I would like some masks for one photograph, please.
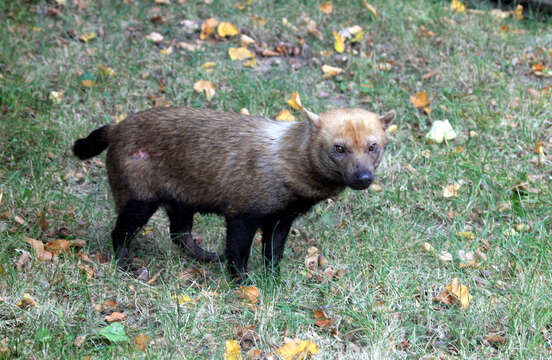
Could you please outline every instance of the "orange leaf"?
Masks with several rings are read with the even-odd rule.
[[[319,6],[319,10],[324,13],[327,14],[331,14],[333,10],[333,6],[332,2],[328,1]]]
[[[110,323],[112,322],[119,321],[123,321],[126,317],[126,315],[120,312],[113,312],[113,313],[104,317],[105,320]]]
[[[202,23],[201,28],[200,40],[205,40],[209,35],[213,33],[215,29],[218,24],[218,20],[215,18],[209,18]]]
[[[327,329],[332,324],[332,320],[321,310],[314,310],[314,317],[315,321],[314,324],[319,327],[325,329]]]
[[[237,296],[247,301],[252,304],[256,304],[258,301],[259,292],[257,287],[255,286],[240,286],[240,287],[235,293]]]
[[[282,110],[275,118],[276,120],[285,121],[294,121],[295,119],[295,117],[287,110]]]
[[[140,333],[134,340],[134,347],[144,352],[149,343],[150,337],[143,333]]]
[[[413,105],[417,108],[423,108],[428,106],[429,104],[429,99],[427,94],[425,91],[421,91],[411,95],[410,99]]]

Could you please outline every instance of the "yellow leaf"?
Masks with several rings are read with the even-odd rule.
[[[451,7],[451,9],[455,12],[462,13],[460,12],[465,12],[465,6],[461,1],[457,0],[452,0]]]
[[[200,40],[205,40],[209,35],[213,33],[215,29],[218,24],[218,20],[215,18],[209,18],[202,23],[201,28]]]
[[[183,305],[192,301],[192,298],[186,294],[176,295],[176,294],[171,297],[175,300],[176,300],[179,305]]]
[[[210,69],[216,67],[217,64],[214,62],[207,62],[203,64],[200,67],[203,69]]]
[[[352,43],[359,42],[363,40],[364,36],[364,32],[361,28],[360,31],[359,31],[355,34],[351,33],[355,36],[350,40],[351,42]]]
[[[377,17],[377,12],[375,8],[365,0],[363,0],[363,3],[366,8],[372,13],[374,17]]]
[[[455,300],[459,303],[464,310],[468,305],[472,297],[469,293],[469,289],[464,285],[460,284],[458,278],[454,278],[451,284],[444,288],[455,298]]]
[[[293,92],[291,95],[290,99],[287,102],[293,109],[298,110],[302,110],[303,107],[301,103],[300,98],[297,92]]]
[[[342,73],[344,72],[344,70],[338,67],[336,67],[330,66],[325,64],[325,65],[322,66],[322,70],[324,74],[322,78],[327,79]]]
[[[243,60],[251,58],[254,58],[254,54],[251,51],[244,47],[237,48],[231,47],[228,51],[231,60]]]
[[[246,108],[241,108],[240,110],[240,114],[246,115],[250,115],[250,113],[248,109]]]
[[[463,232],[457,232],[456,235],[457,237],[466,239],[471,240],[472,240],[475,238],[475,234],[471,231],[467,231]]]
[[[117,124],[119,122],[120,122],[126,118],[126,114],[122,113],[123,114],[119,114],[116,119]]]
[[[145,351],[150,339],[146,334],[142,333],[140,333],[134,340],[134,347],[142,351]]]
[[[319,10],[324,13],[327,14],[331,14],[333,10],[333,4],[329,1],[328,1],[319,6]]]
[[[239,32],[235,25],[231,23],[225,22],[221,22],[218,26],[217,31],[218,35],[222,37],[230,36],[234,36],[239,34]]]
[[[173,46],[169,46],[169,47],[165,49],[161,49],[160,52],[161,54],[165,55],[169,55],[173,53]]]
[[[393,124],[387,129],[387,133],[391,135],[391,134],[395,133],[398,129],[398,126],[396,124]]]
[[[292,340],[287,341],[275,352],[285,360],[307,359],[311,355],[317,354],[319,350],[317,345],[311,341],[298,339],[297,338]]]
[[[410,99],[413,105],[417,108],[421,108],[425,107],[429,105],[429,101],[427,93],[425,91],[421,91],[417,93],[412,95],[411,95]]]
[[[23,297],[21,299],[17,304],[17,306],[21,308],[32,307],[36,306],[36,303],[29,293],[25,293]]]
[[[252,58],[246,62],[245,61],[244,66],[252,68],[256,67],[256,61],[254,57]]]
[[[91,40],[96,38],[96,34],[93,32],[89,32],[91,33],[81,35],[79,38],[82,42],[87,43]]]
[[[458,195],[458,191],[460,187],[460,185],[456,183],[454,184],[448,185],[443,188],[443,197],[448,198],[457,197]]]
[[[334,44],[334,48],[336,52],[340,53],[344,53],[343,52],[345,48],[345,40],[341,35],[339,32],[333,31],[333,35],[335,40]]]
[[[237,3],[233,6],[240,10],[244,10],[246,7],[250,6],[253,2],[253,0],[247,0],[246,2],[242,3]]]
[[[523,6],[521,5],[517,5],[516,9],[514,10],[514,14],[516,18],[516,19],[521,20],[523,19]]]
[[[206,97],[207,101],[210,101],[216,93],[213,85],[212,82],[205,80],[198,80],[200,81],[195,82],[193,86],[193,89],[197,92],[204,92]]]
[[[285,121],[294,121],[295,119],[295,117],[287,110],[282,110],[275,118],[276,120]]]
[[[110,76],[114,76],[115,75],[115,71],[113,69],[102,64],[98,64],[97,66],[99,70],[102,75]]]
[[[240,346],[236,340],[226,340],[225,345],[225,350],[224,359],[227,360],[240,360],[242,359]]]

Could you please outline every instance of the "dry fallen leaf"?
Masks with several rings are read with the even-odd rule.
[[[332,320],[321,310],[314,310],[313,313],[315,321],[314,324],[319,327],[323,329],[325,329],[329,328],[332,324]]]
[[[504,336],[497,334],[490,334],[486,336],[485,339],[488,343],[494,346],[505,344],[506,341],[505,340]]]
[[[451,9],[455,12],[456,12],[460,13],[465,12],[466,9],[464,4],[461,1],[457,0],[452,0],[451,5]]]
[[[155,43],[159,43],[159,42],[163,41],[164,38],[160,33],[156,32],[151,32],[150,34],[146,36],[146,39],[151,41]]]
[[[422,250],[425,252],[430,252],[430,253],[434,252],[434,249],[432,245],[427,242],[424,242],[423,247],[422,245]]]
[[[225,350],[224,359],[227,360],[240,360],[242,359],[240,346],[237,341],[238,340],[226,340],[225,345]]]
[[[316,271],[318,268],[320,254],[319,249],[313,246],[308,249],[307,250],[307,254],[304,261],[306,268],[311,271]]]
[[[254,68],[256,65],[256,60],[254,57],[244,63],[244,66],[247,67]]]
[[[453,128],[448,120],[442,121],[438,120],[433,122],[432,126],[429,131],[426,135],[426,139],[428,142],[439,143],[446,141],[455,139],[457,135]]]
[[[295,119],[295,117],[287,110],[282,110],[275,118],[276,120],[285,121],[294,121]]]
[[[94,277],[95,273],[94,269],[87,264],[86,264],[79,266],[79,269],[85,274],[87,279],[91,279]]]
[[[377,17],[377,12],[375,8],[375,7],[370,4],[365,0],[363,0],[363,5],[372,13],[374,17]]]
[[[275,353],[280,356],[285,360],[291,360],[306,359],[313,355],[318,353],[319,349],[317,345],[313,342],[308,340],[302,340],[297,338],[292,340],[287,340]]]
[[[259,292],[257,287],[255,286],[240,286],[235,292],[236,295],[240,298],[241,298],[245,300],[251,304],[256,304],[258,301]]]
[[[126,315],[120,312],[113,312],[113,313],[104,317],[105,320],[110,323],[112,322],[119,321],[123,321],[126,317]]]
[[[455,184],[451,184],[444,187],[443,190],[443,197],[448,198],[457,197],[458,195],[458,191],[460,187],[460,184],[456,183]]]
[[[240,110],[240,114],[246,115],[250,115],[250,113],[248,109],[246,108],[241,108]]]
[[[248,36],[248,35],[243,34],[241,35],[240,36],[240,43],[242,47],[245,47],[256,44],[255,40]]]
[[[457,237],[465,239],[472,240],[475,238],[475,234],[471,231],[465,231],[463,232],[457,232],[456,235]]]
[[[116,73],[113,69],[109,67],[102,64],[98,64],[97,66],[101,74],[105,76],[114,76]]]
[[[226,22],[222,22],[218,25],[217,30],[217,32],[220,37],[233,36],[238,35],[239,33],[238,28],[237,30],[236,26],[231,23]]]
[[[199,93],[204,92],[204,93],[206,97],[207,101],[210,101],[216,93],[215,89],[211,81],[205,80],[200,80],[196,82],[195,82],[193,86],[194,90]]]
[[[62,102],[63,100],[64,91],[51,91],[49,95],[49,99],[55,104],[58,104]]]
[[[411,95],[410,99],[413,105],[417,108],[423,108],[428,106],[429,104],[429,99],[427,94],[425,91],[421,91]]]
[[[323,74],[324,72],[323,78],[326,79],[333,77],[344,72],[343,68],[335,67],[328,65],[324,64],[322,67]]]
[[[177,301],[177,302],[179,305],[183,305],[187,303],[192,302],[192,298],[189,295],[185,294],[178,295],[174,294],[172,298]]]
[[[209,18],[202,23],[201,28],[200,40],[205,40],[209,35],[213,33],[218,24],[218,20],[215,18]]]
[[[30,259],[30,253],[26,251],[22,250],[21,249],[21,254],[19,258],[15,264],[16,268],[18,272],[22,271],[22,270],[26,263],[27,264]]]
[[[514,15],[518,21],[523,19],[523,6],[518,4],[515,10],[514,11]]]
[[[27,237],[24,237],[24,241],[30,244],[33,249],[35,252],[39,260],[46,261],[51,261],[53,257],[52,253],[45,251],[44,247],[44,243],[41,241]]]
[[[440,260],[444,262],[449,262],[453,260],[453,258],[452,254],[446,251],[447,250],[442,250],[438,257],[439,259]]]
[[[134,347],[142,351],[145,351],[147,346],[148,346],[150,338],[146,334],[142,333],[139,333],[134,340]]]
[[[103,311],[111,311],[115,310],[118,306],[118,302],[112,299],[105,300],[102,306]]]
[[[79,38],[82,42],[87,43],[91,40],[95,39],[96,38],[96,34],[93,32],[89,32],[91,33],[83,34],[79,37]]]
[[[229,57],[230,55],[231,60],[243,60],[251,58],[254,58],[254,53],[244,47],[240,47],[238,48],[230,47],[228,51]]]
[[[473,297],[469,293],[468,288],[464,285],[460,284],[458,278],[454,278],[450,284],[446,286],[444,291],[438,296],[434,298],[434,301],[439,301],[448,305],[458,305],[465,309]]]
[[[333,6],[332,2],[328,1],[320,5],[319,8],[320,11],[326,14],[331,14],[333,10]]]
[[[214,62],[206,62],[200,66],[203,69],[211,69],[215,67],[216,67],[217,64]]]
[[[75,338],[74,343],[74,345],[78,348],[80,348],[83,344],[86,339],[86,336],[84,335],[79,335]]]
[[[335,40],[334,45],[334,47],[335,51],[339,53],[343,53],[345,48],[345,41],[344,37],[342,37],[340,33],[336,31],[333,31],[333,35]]]
[[[58,255],[62,252],[67,252],[70,247],[82,247],[86,244],[84,240],[73,240],[55,239],[57,240],[50,241],[45,245],[44,249],[49,252],[53,255]]]
[[[256,348],[252,348],[247,352],[246,357],[249,360],[260,360],[262,357],[262,352],[261,350]]]
[[[21,308],[34,307],[36,306],[36,303],[29,293],[25,293],[21,299],[17,304],[17,306]]]
[[[301,103],[300,98],[297,92],[292,92],[290,99],[287,100],[288,105],[290,105],[293,109],[298,110],[302,110],[303,108],[302,104]]]

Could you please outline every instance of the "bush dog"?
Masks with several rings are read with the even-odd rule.
[[[381,116],[363,109],[333,109],[318,115],[306,110],[308,121],[284,122],[261,117],[221,112],[213,110],[181,107],[177,108],[155,108],[131,115],[120,123],[106,125],[95,130],[87,137],[74,142],[73,152],[79,159],[88,159],[108,148],[106,161],[109,181],[118,217],[112,235],[113,246],[119,265],[124,266],[129,256],[128,243],[159,207],[165,208],[170,221],[170,232],[172,240],[200,260],[211,261],[224,258],[215,253],[205,251],[194,242],[191,233],[194,213],[215,213],[225,217],[227,230],[225,254],[229,271],[238,282],[245,279],[252,241],[257,230],[262,229],[263,252],[266,262],[276,268],[282,256],[286,239],[293,221],[297,216],[309,210],[314,204],[337,194],[347,187],[354,189],[365,189],[372,183],[375,171],[382,157],[386,140],[386,129],[396,116],[394,111]]]

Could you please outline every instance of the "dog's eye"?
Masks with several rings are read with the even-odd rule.
[[[372,152],[376,151],[377,148],[377,144],[373,144],[368,147],[368,152]]]
[[[343,146],[339,145],[335,145],[335,151],[338,153],[343,153],[345,152],[345,148]]]

